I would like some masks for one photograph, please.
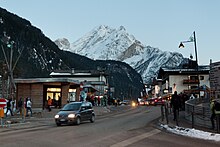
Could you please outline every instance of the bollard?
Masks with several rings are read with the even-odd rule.
[[[165,113],[167,124],[169,123],[168,114],[168,108],[166,104],[165,109]]]
[[[3,120],[1,116],[1,126],[3,129]]]
[[[176,114],[176,125],[179,126],[178,121],[179,123],[179,110],[179,109],[175,111],[177,111]]]
[[[4,109],[2,108],[0,108],[0,113],[1,121],[1,125],[3,128],[3,121],[4,113]]]
[[[164,114],[163,105],[161,105],[161,118],[163,122],[164,120]]]
[[[219,134],[220,130],[220,114],[217,114],[216,117],[216,121],[217,131]]]
[[[191,113],[192,117],[192,128],[194,128],[194,107],[193,105],[193,109]]]

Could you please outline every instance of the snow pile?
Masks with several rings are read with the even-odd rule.
[[[172,128],[171,127],[167,125],[161,124],[161,128],[165,129],[170,132],[181,135],[191,137],[202,139],[209,140],[220,141],[220,134],[207,132],[199,130],[188,128],[184,128],[176,126]]]

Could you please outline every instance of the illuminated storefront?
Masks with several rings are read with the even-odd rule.
[[[76,80],[69,78],[36,78],[32,79],[15,79],[15,81],[17,89],[16,95],[16,99],[19,99],[21,96],[24,100],[27,96],[31,98],[33,102],[33,107],[38,108],[45,108],[45,107],[47,103],[48,97],[51,97],[53,104],[54,107],[61,107],[70,101],[79,101],[80,85],[78,80]]]

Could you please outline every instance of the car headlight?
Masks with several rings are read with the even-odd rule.
[[[60,117],[59,116],[58,114],[56,115],[55,116],[56,119]]]
[[[70,114],[69,113],[68,118],[74,118],[75,116],[75,114]]]

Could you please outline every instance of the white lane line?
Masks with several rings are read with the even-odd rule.
[[[112,147],[124,147],[134,143],[148,137],[152,136],[161,132],[160,130],[156,129],[155,129],[151,131],[140,135],[138,136],[133,137],[118,143],[111,146]]]

